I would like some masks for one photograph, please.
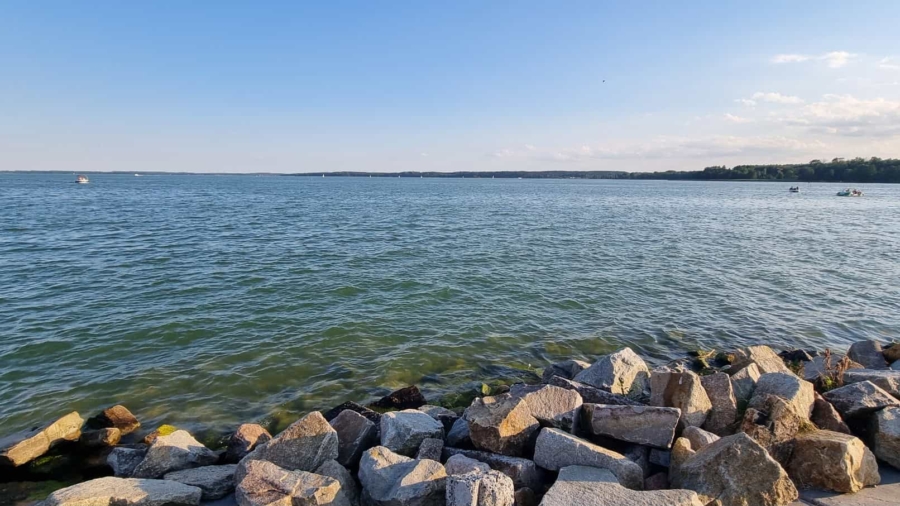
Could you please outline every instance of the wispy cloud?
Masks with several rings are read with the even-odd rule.
[[[748,123],[753,121],[748,118],[742,117],[728,113],[724,113],[724,118],[728,121],[735,123]]]
[[[771,103],[786,104],[799,104],[804,102],[800,97],[788,95],[784,95],[776,92],[756,92],[752,97],[752,101],[759,101]]]
[[[818,55],[796,54],[778,54],[772,57],[771,62],[776,64],[797,63],[809,61],[819,61],[824,62],[829,68],[840,68],[845,66],[853,59],[859,55],[845,51],[833,51]]]
[[[860,99],[850,95],[839,95],[829,94],[823,96],[822,100],[807,105],[794,111],[791,111],[773,120],[789,125],[803,127],[813,132],[837,135],[860,137],[882,137],[900,134],[900,101],[888,100],[883,98],[871,99]]]
[[[900,63],[894,58],[890,57],[886,57],[878,62],[878,68],[885,70],[900,70]]]
[[[772,63],[782,64],[783,63],[791,63],[802,62],[810,60],[812,58],[808,55],[796,54],[779,54],[774,56],[771,60]]]

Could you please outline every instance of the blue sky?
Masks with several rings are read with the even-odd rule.
[[[692,170],[715,164],[789,162],[859,156],[900,157],[900,1],[770,1],[625,2],[469,1],[449,2],[235,2],[225,1],[83,2],[6,0],[0,3],[0,170],[86,170],[245,172],[316,172],[328,170]]]

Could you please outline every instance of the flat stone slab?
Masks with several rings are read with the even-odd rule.
[[[883,465],[878,468],[882,479],[880,486],[865,489],[853,494],[838,494],[815,490],[801,491],[801,499],[805,504],[815,506],[894,506],[900,503],[900,471],[894,469],[889,466]]]
[[[200,488],[189,486],[175,481],[161,480],[130,479],[106,477],[77,484],[54,492],[44,502],[44,506],[105,506],[109,505],[122,506],[194,506],[199,505],[202,493]]]

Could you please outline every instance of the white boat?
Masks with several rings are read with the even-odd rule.
[[[848,188],[844,190],[837,193],[837,196],[846,197],[859,197],[863,196],[863,192],[859,190]]]
[[[79,184],[87,184],[89,183],[89,179],[85,176],[81,175],[78,175],[75,182]]]

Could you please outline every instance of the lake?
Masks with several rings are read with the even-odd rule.
[[[574,357],[588,359],[627,345],[658,365],[696,348],[726,348],[761,343],[787,347],[843,348],[856,339],[900,339],[900,186],[860,184],[864,198],[838,198],[834,194],[847,185],[802,184],[802,194],[788,194],[789,183],[295,177],[92,174],[90,185],[75,185],[73,174],[0,173],[0,436],[76,409],[84,416],[116,402],[126,405],[149,427],[164,422],[187,427],[221,427],[266,419],[281,427],[305,411],[330,407],[346,400],[366,401],[409,383],[419,384],[430,400],[480,381],[497,383],[530,376],[551,361]]]

